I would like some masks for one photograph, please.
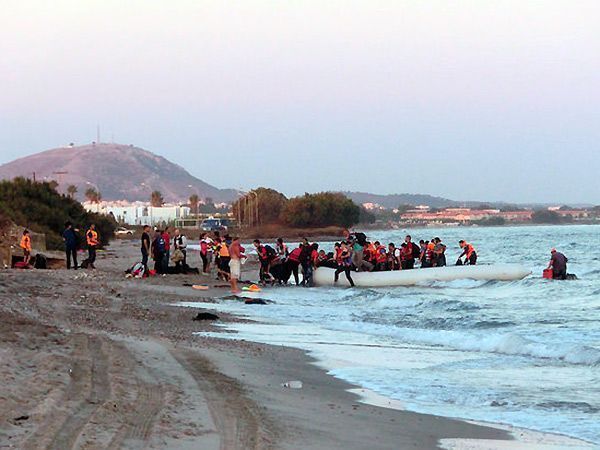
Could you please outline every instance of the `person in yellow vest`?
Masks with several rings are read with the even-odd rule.
[[[230,257],[229,246],[231,243],[231,238],[227,234],[223,239],[218,246],[219,261],[218,274],[221,277],[226,281],[229,281],[230,277],[230,268],[229,263],[231,259]]]
[[[96,258],[96,250],[99,244],[99,237],[97,232],[95,228],[95,224],[91,224],[90,227],[86,233],[86,237],[88,249],[88,266],[93,269],[95,269],[94,265]]]
[[[20,243],[20,248],[23,250],[24,260],[23,260],[25,264],[29,264],[30,260],[32,247],[31,246],[31,239],[30,234],[28,230],[24,230],[23,233]]]

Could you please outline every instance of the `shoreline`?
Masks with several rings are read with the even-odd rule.
[[[137,258],[137,242],[120,241],[99,257],[97,271],[0,271],[0,353],[4,363],[0,369],[4,387],[0,400],[0,445],[10,448],[158,448],[261,448],[438,448],[443,439],[511,444],[519,443],[508,431],[463,420],[365,404],[352,389],[362,389],[335,377],[317,365],[317,360],[302,350],[238,340],[193,336],[193,332],[227,332],[209,323],[191,320],[196,311],[174,306],[180,301],[199,301],[206,304],[202,311],[215,312],[210,303],[229,292],[211,280],[209,290],[200,293],[183,284],[199,280],[197,276],[176,275],[145,280],[125,280],[123,271]],[[248,321],[244,318],[216,311],[222,324]],[[303,382],[302,389],[283,388],[280,384],[297,379]]]
[[[357,402],[375,407],[467,423],[508,433],[508,439],[504,437],[496,438],[491,437],[479,438],[460,437],[450,438],[443,438],[439,440],[440,448],[448,450],[497,450],[542,449],[549,450],[568,449],[575,450],[596,448],[596,444],[584,439],[557,432],[543,431],[502,422],[489,421],[441,414],[420,412],[407,408],[402,400],[386,396],[358,384],[339,377],[331,373],[335,368],[335,364],[327,364],[328,359],[322,359],[315,355],[313,351],[287,344],[278,345],[255,341],[244,338],[227,337],[219,338],[218,334],[224,332],[237,334],[236,330],[228,329],[228,324],[223,324],[223,327],[209,332],[211,338],[239,342],[249,342],[258,345],[276,348],[280,347],[300,352],[307,358],[307,362],[322,372],[324,377],[331,377],[343,384],[341,388],[348,393],[354,395]],[[253,323],[254,319],[243,316],[237,316]],[[262,321],[256,322],[268,325],[273,323]],[[192,306],[175,306],[185,308],[195,308]]]

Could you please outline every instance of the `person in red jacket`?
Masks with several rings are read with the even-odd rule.
[[[404,244],[401,247],[401,260],[402,270],[413,269],[414,267],[415,258],[420,254],[420,250],[418,246],[412,242],[412,239],[410,235],[406,235]]]
[[[296,285],[299,285],[299,277],[298,270],[300,263],[300,258],[302,251],[302,244],[301,244],[289,253],[286,263],[288,265],[289,269],[294,276],[295,281]]]

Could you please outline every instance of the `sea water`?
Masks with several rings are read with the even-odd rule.
[[[543,431],[556,432],[600,443],[600,250],[600,226],[522,226],[524,227],[416,229],[408,230],[415,240],[441,237],[446,244],[448,262],[453,263],[460,252],[457,241],[465,238],[477,248],[480,264],[520,262],[532,269],[533,275],[521,281],[507,282],[480,282],[464,280],[411,287],[364,289],[278,287],[254,295],[275,302],[264,306],[248,305],[226,298],[218,300],[217,309],[247,316],[260,322],[228,325],[237,332],[231,338],[298,347],[309,351],[335,376],[400,401],[410,410],[448,416],[505,423]],[[549,259],[552,246],[569,257],[569,272],[579,276],[577,281],[555,281],[542,279],[541,274]],[[371,241],[400,244],[407,232],[400,230],[367,232]]]

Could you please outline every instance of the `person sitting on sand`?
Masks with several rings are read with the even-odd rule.
[[[172,248],[174,249],[174,253],[178,251],[182,253],[182,259],[176,261],[176,273],[186,272],[188,268],[187,261],[187,237],[181,233],[180,229],[175,229],[174,234],[172,241]]]
[[[241,277],[241,264],[242,252],[238,236],[234,237],[230,246],[229,247],[229,256],[230,278],[231,292],[235,294],[241,292],[237,284],[238,281]]]
[[[23,262],[27,265],[28,265],[30,261],[32,248],[31,245],[31,239],[29,231],[26,228],[23,232],[20,243],[20,248],[22,249],[23,253]]]

